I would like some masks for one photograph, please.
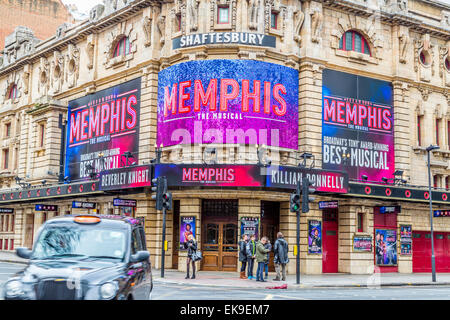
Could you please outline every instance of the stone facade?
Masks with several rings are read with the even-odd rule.
[[[299,70],[299,150],[269,149],[273,163],[296,166],[301,152],[314,153],[317,167],[321,167],[322,141],[322,72],[326,68],[388,81],[393,84],[395,133],[395,163],[411,185],[427,186],[426,146],[436,143],[436,123],[439,123],[439,150],[433,153],[431,164],[432,175],[438,175],[438,187],[445,187],[446,177],[450,176],[449,164],[450,148],[450,71],[447,66],[450,54],[450,25],[448,19],[449,6],[422,0],[396,1],[348,0],[263,0],[259,1],[227,0],[206,1],[202,0],[172,1],[137,0],[131,1],[108,1],[93,8],[88,19],[77,24],[65,26],[48,39],[38,42],[30,29],[18,29],[6,40],[5,55],[0,64],[0,142],[3,150],[9,149],[8,167],[0,167],[0,185],[3,191],[20,187],[19,182],[39,186],[44,179],[49,184],[58,182],[61,139],[60,116],[66,120],[68,101],[142,76],[139,159],[140,164],[149,163],[155,156],[157,120],[158,71],[181,62],[208,59],[252,59],[284,65]],[[197,216],[197,241],[202,242],[201,221],[201,199],[239,199],[238,216],[259,216],[261,200],[280,201],[280,229],[290,244],[289,274],[295,272],[293,245],[296,240],[296,217],[289,212],[289,192],[238,190],[203,190],[184,188],[173,192],[174,200],[180,200],[180,216]],[[345,198],[339,198],[339,272],[360,273],[373,273],[373,253],[357,253],[352,250],[353,235],[373,235],[373,207],[390,203],[379,199]],[[254,47],[238,44],[204,45],[180,49],[172,49],[172,40],[183,35],[218,31],[255,32],[275,36],[276,48]],[[162,214],[156,210],[148,192],[132,196],[139,200],[135,215],[145,217],[148,246],[154,266],[161,266]],[[43,221],[40,213],[35,213],[33,204],[14,204],[15,214],[14,234],[0,231],[0,239],[14,237],[14,247],[31,245],[31,238]],[[301,239],[300,253],[302,273],[322,274],[322,255],[307,254],[307,231],[309,219],[322,220],[322,212],[314,207],[300,219]],[[414,230],[429,230],[426,203],[415,204],[402,201],[402,210],[398,217],[398,224],[411,223]],[[203,147],[196,145],[192,148],[162,147],[162,162],[187,163],[202,163]],[[218,145],[218,163],[256,163],[254,147]],[[365,37],[370,47],[370,55],[339,49],[339,39],[348,30],[355,30]],[[168,243],[165,265],[172,266],[173,240],[173,220],[169,214],[166,223],[166,239]],[[91,195],[99,205],[96,212],[113,213],[112,196]],[[127,55],[114,56],[116,45],[126,35],[131,46]],[[398,272],[412,272],[412,257],[399,255]],[[219,6],[229,6],[229,23],[216,23]],[[70,200],[59,200],[59,214],[73,212]],[[357,232],[357,213],[364,213],[364,232]],[[435,225],[436,230],[450,232],[450,223],[443,220]],[[186,253],[180,251],[178,269],[185,270]],[[12,85],[17,85],[18,95],[11,100],[8,95]],[[277,15],[276,29],[271,26],[271,12]],[[331,196],[318,196],[316,200],[336,200]],[[7,137],[3,133],[9,123],[11,133]],[[20,43],[24,45],[7,47],[9,43]],[[417,130],[419,118],[421,130]]]

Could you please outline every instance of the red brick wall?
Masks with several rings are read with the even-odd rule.
[[[12,33],[17,26],[25,26],[33,30],[35,37],[42,40],[46,39],[56,34],[56,30],[58,26],[65,22],[72,22],[71,15],[60,0],[0,0],[0,51],[4,49],[4,43],[5,37]]]

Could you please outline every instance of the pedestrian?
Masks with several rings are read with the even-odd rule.
[[[242,264],[240,272],[240,278],[243,279],[247,279],[245,273],[247,262],[247,250],[248,236],[247,234],[243,234],[241,237],[241,241],[239,243],[239,260]]]
[[[259,240],[256,246],[256,255],[255,255],[257,263],[258,263],[256,275],[256,281],[262,282],[266,282],[264,279],[264,269],[265,263],[267,260],[267,253],[270,251],[264,247],[267,242],[267,237],[262,237],[260,241]]]
[[[265,276],[265,280],[269,279],[268,278],[268,273],[270,258],[270,252],[272,250],[272,246],[270,241],[269,238],[264,246],[264,247],[270,251],[267,253],[267,259],[264,266]]]
[[[276,281],[286,281],[286,265],[289,261],[288,254],[288,244],[284,238],[283,234],[279,231],[277,234],[277,239],[274,245],[274,259],[275,269],[277,274],[275,279],[272,280]]]
[[[184,244],[184,248],[188,250],[187,253],[187,274],[185,278],[185,279],[189,279],[189,274],[190,264],[192,261],[192,269],[193,271],[191,279],[195,279],[195,262],[192,258],[192,256],[197,249],[197,243],[195,239],[192,234],[188,234],[188,239]]]
[[[247,266],[248,270],[247,271],[248,279],[251,280],[256,278],[253,276],[254,260],[255,262],[256,246],[255,236],[253,233],[250,237],[250,241],[247,244],[247,261],[248,265]]]

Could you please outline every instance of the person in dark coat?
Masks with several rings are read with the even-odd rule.
[[[275,279],[272,280],[277,281],[281,281],[279,280],[286,281],[286,265],[289,261],[288,254],[288,244],[284,238],[283,234],[279,231],[277,234],[277,239],[274,245],[274,259],[275,269],[277,274]]]
[[[248,236],[247,234],[243,234],[241,237],[241,241],[239,243],[239,260],[242,264],[240,272],[240,278],[243,279],[247,279],[246,275],[245,277],[245,273],[247,262],[247,252]]]
[[[272,249],[272,245],[270,241],[270,240],[267,239],[267,241],[264,245],[264,248],[269,250],[269,252],[267,254],[267,260],[265,262],[264,268],[265,274],[265,278],[263,279],[267,280],[268,278],[268,273],[270,258],[270,252]]]
[[[191,233],[189,236],[188,234],[188,241],[184,242],[184,248],[188,250],[187,253],[187,274],[185,278],[185,279],[189,279],[189,274],[190,264],[192,261],[192,267],[193,271],[191,279],[195,279],[195,261],[193,261],[192,257],[193,253],[197,250],[197,243],[195,239]]]
[[[250,237],[250,241],[247,244],[247,263],[248,261],[247,268],[248,268],[247,272],[248,278],[249,280],[256,279],[253,275],[254,261],[255,261],[256,247],[255,235],[253,233]]]

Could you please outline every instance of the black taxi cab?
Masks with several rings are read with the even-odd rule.
[[[27,267],[13,276],[5,283],[3,292],[5,300],[115,300],[137,300],[150,299],[153,287],[151,268],[150,255],[146,247],[143,219],[129,217],[94,215],[71,216],[57,217],[46,222],[40,229],[32,250],[25,248],[19,248],[15,251],[18,256],[29,260]]]

